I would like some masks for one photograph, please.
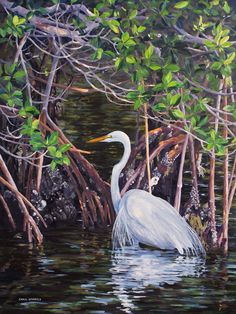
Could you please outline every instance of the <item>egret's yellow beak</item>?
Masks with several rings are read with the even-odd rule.
[[[100,142],[108,138],[111,138],[111,135],[104,135],[106,136],[102,136],[94,139],[89,140],[88,143],[95,143]]]

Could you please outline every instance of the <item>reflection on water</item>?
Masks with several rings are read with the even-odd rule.
[[[226,314],[234,313],[236,289],[236,256],[235,251],[231,251],[228,259],[219,258],[205,261],[194,257],[185,258],[173,253],[147,249],[136,249],[128,248],[123,251],[115,253],[111,251],[110,230],[102,230],[98,232],[87,232],[80,230],[78,225],[47,231],[44,246],[39,248],[30,248],[20,240],[14,241],[0,233],[0,238],[5,240],[0,242],[0,303],[4,309],[4,314],[30,311],[30,313],[55,313],[59,314],[84,313],[98,314],[103,313],[171,313],[193,313],[212,314],[218,312]]]
[[[113,287],[113,292],[119,299],[126,313],[132,313],[132,310],[136,308],[133,302],[134,301],[141,297],[145,297],[145,287],[160,287],[165,284],[172,285],[182,280],[183,277],[198,277],[204,272],[204,259],[197,257],[187,257],[176,255],[172,253],[138,248],[127,247],[122,250],[112,254],[112,267],[109,269],[112,275],[112,279],[110,283]]]

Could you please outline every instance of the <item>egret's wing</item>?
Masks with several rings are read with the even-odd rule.
[[[160,198],[155,197],[149,193],[141,190],[131,190],[125,194],[121,203],[121,207],[114,226],[113,239],[116,239],[120,246],[124,246],[126,244],[133,244],[135,241],[160,248],[161,249],[177,249],[180,254],[188,253],[192,253],[196,254],[205,252],[199,239],[196,233],[169,203]]]

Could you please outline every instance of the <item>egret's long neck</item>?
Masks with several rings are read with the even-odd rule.
[[[125,137],[121,142],[123,144],[124,148],[124,152],[122,157],[119,163],[114,166],[112,171],[111,184],[111,193],[113,205],[117,215],[119,210],[119,205],[121,198],[119,183],[119,179],[121,171],[122,171],[126,164],[129,158],[131,151],[131,147],[129,137],[128,139],[128,135],[126,139]]]

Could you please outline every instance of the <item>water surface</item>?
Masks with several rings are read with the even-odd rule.
[[[236,301],[236,224],[235,213],[232,211],[230,225],[230,250],[228,258],[218,257],[208,257],[206,261],[200,258],[193,257],[186,258],[173,253],[147,249],[135,249],[129,248],[123,251],[115,253],[111,251],[111,230],[105,228],[95,231],[85,231],[80,229],[79,223],[46,231],[43,246],[31,248],[19,237],[14,238],[2,232],[0,234],[0,301],[2,313],[111,313],[235,313]],[[117,107],[107,103],[103,97],[94,97],[91,101],[85,98],[72,97],[66,104],[64,118],[61,124],[69,138],[82,149],[92,149],[86,143],[87,139],[107,133],[117,129],[125,131],[134,139],[135,131],[136,117],[128,107]],[[89,158],[96,166],[102,176],[107,180],[110,176],[112,165],[120,158],[121,148],[116,145],[97,144],[93,146],[94,153]]]
[[[5,313],[15,313],[19,311],[35,313],[45,312],[50,313],[173,313],[235,313],[236,278],[235,251],[235,244],[227,259],[217,258],[204,260],[194,257],[184,257],[174,253],[145,249],[135,249],[129,248],[123,251],[115,253],[111,251],[110,230],[102,230],[88,233],[81,230],[77,224],[69,227],[51,230],[46,233],[45,243],[42,247],[32,249],[19,239],[14,241],[9,238],[1,243],[1,271],[0,276],[1,282],[0,299]]]

